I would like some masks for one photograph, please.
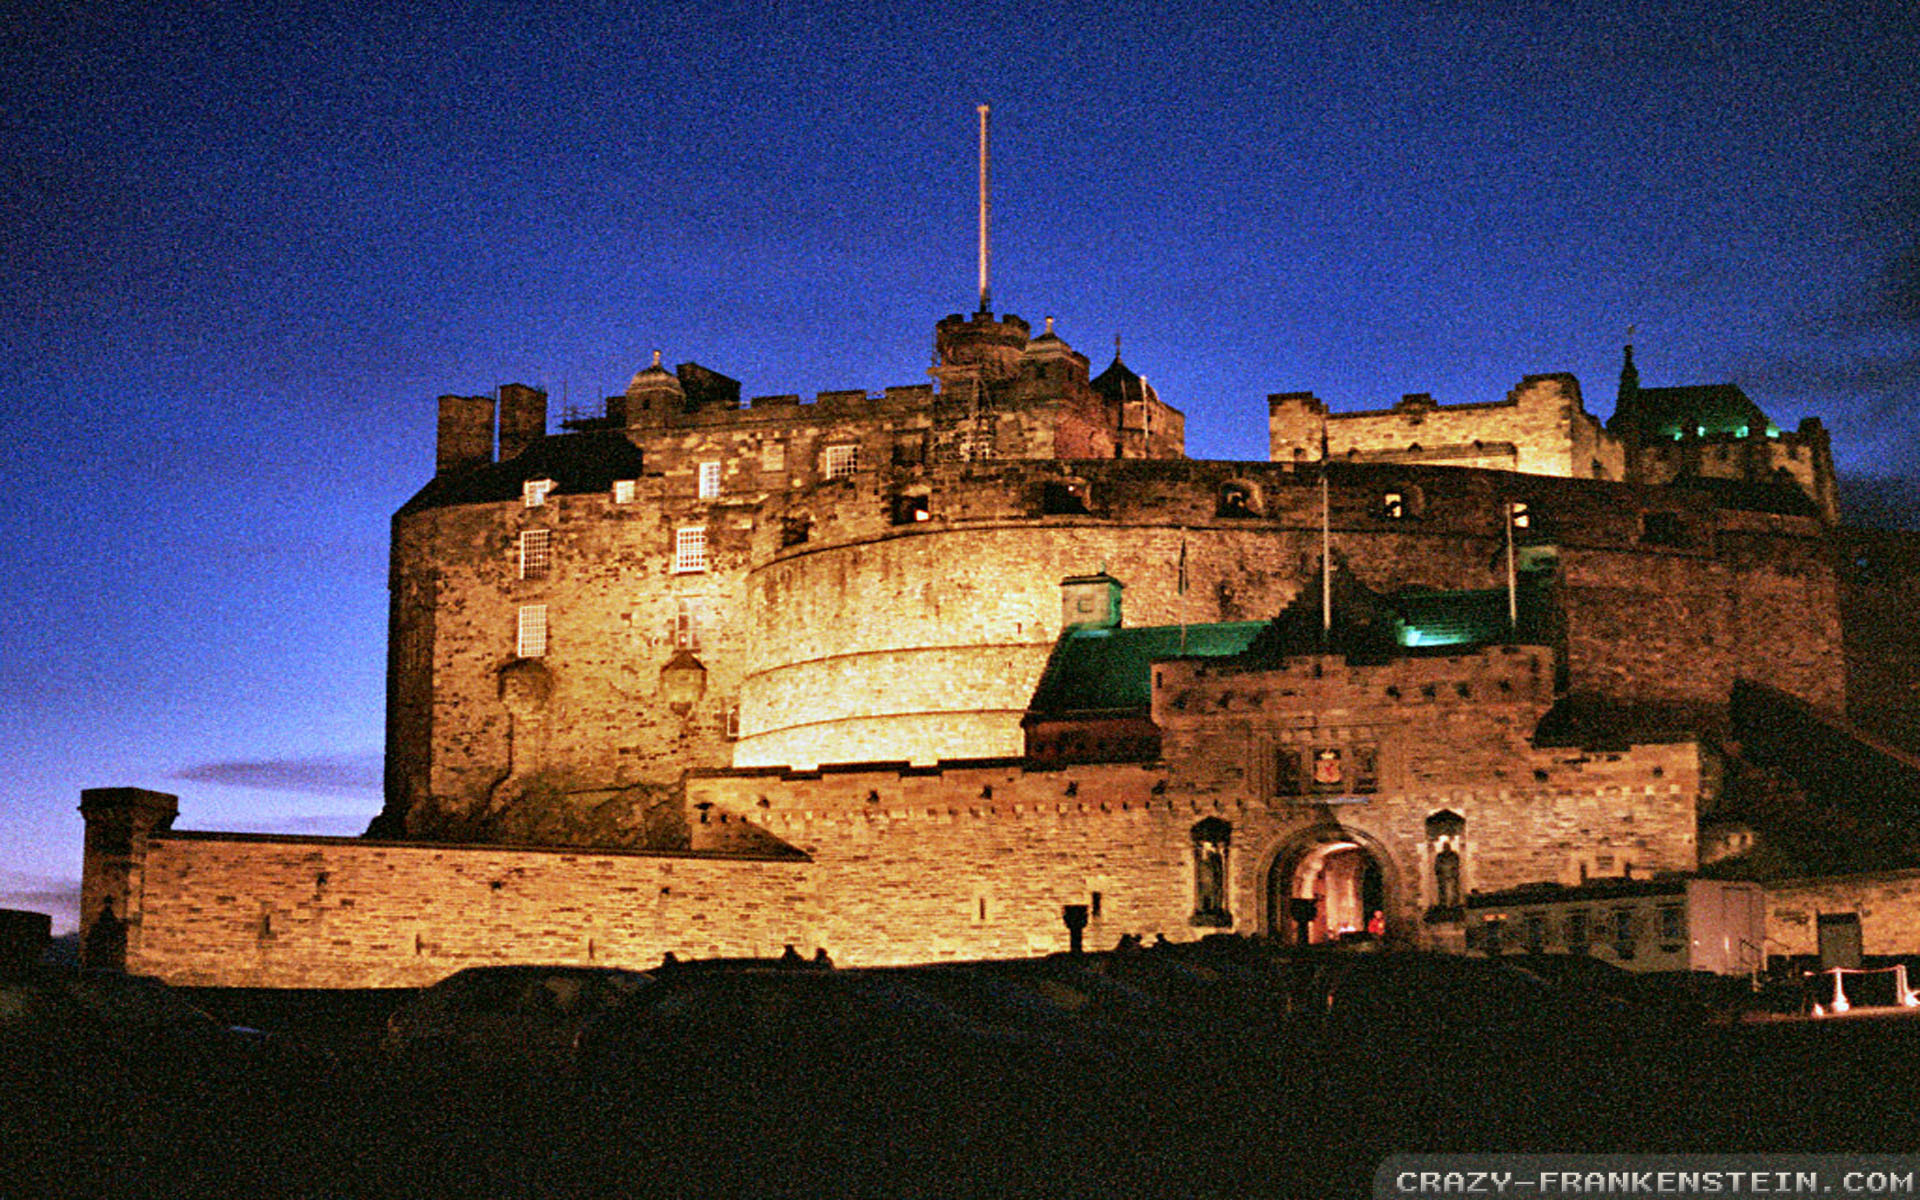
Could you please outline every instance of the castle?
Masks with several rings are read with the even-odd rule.
[[[1315,942],[1351,936],[1454,949],[1492,937],[1473,917],[1474,897],[1578,899],[1597,883],[1747,867],[1770,872],[1764,936],[1734,957],[1813,952],[1828,922],[1848,915],[1869,954],[1920,948],[1920,892],[1902,806],[1920,791],[1914,736],[1920,643],[1903,618],[1917,579],[1910,536],[1843,528],[1827,434],[1816,420],[1784,432],[1735,386],[1643,388],[1628,347],[1612,418],[1602,424],[1569,374],[1528,375],[1502,400],[1446,406],[1417,394],[1377,412],[1334,413],[1309,393],[1268,398],[1269,462],[1187,460],[1182,415],[1116,356],[1100,374],[1059,333],[983,309],[937,322],[929,384],[741,401],[741,383],[698,364],[652,362],[602,408],[550,421],[545,394],[526,385],[440,399],[436,475],[393,517],[385,808],[362,839],[174,832],[174,798],[133,788],[88,791],[84,911],[91,953],[177,982],[285,986],[414,985],[474,962],[517,960],[651,965],[661,957],[827,951],[844,964],[1015,955],[1159,934],[1179,941],[1221,931]],[[1657,935],[1598,893],[1578,928],[1615,920],[1615,945]],[[1570,917],[1528,926],[1545,948],[1586,947]],[[1842,818],[1856,835],[1844,863],[1814,852]],[[1826,748],[1813,773],[1793,746]]]

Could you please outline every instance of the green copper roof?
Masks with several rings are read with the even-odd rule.
[[[1071,628],[1059,637],[1028,710],[1030,715],[1058,715],[1145,710],[1151,703],[1151,663],[1180,657],[1239,658],[1248,665],[1273,664],[1295,655],[1336,653],[1356,662],[1383,662],[1397,658],[1455,654],[1498,643],[1544,643],[1548,582],[1543,574],[1525,572],[1518,578],[1519,629],[1510,627],[1506,589],[1435,591],[1409,590],[1387,595],[1366,593],[1364,607],[1357,598],[1358,584],[1336,589],[1335,626],[1331,640],[1321,634],[1317,579],[1276,620],[1192,625],[1180,626],[1133,628]]]
[[[1242,654],[1266,621],[1185,625],[1168,626],[1132,628],[1079,628],[1068,630],[1057,642],[1031,702],[1029,712],[1056,713],[1144,709],[1151,704],[1150,664],[1155,660],[1182,657],[1227,657]]]

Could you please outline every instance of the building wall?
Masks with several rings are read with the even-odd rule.
[[[1286,792],[1275,765],[1279,754],[1306,755],[1321,747],[1376,756],[1377,775],[1372,792],[1336,796],[1340,820],[1357,822],[1393,853],[1405,887],[1403,916],[1409,919],[1436,903],[1428,843],[1427,819],[1447,812],[1465,819],[1461,885],[1466,892],[1499,890],[1530,882],[1566,882],[1633,871],[1691,871],[1697,866],[1696,830],[1702,783],[1701,751],[1693,740],[1602,751],[1535,747],[1530,736],[1554,700],[1551,657],[1544,647],[1511,646],[1463,656],[1408,658],[1377,666],[1351,666],[1339,657],[1295,659],[1276,669],[1250,669],[1203,658],[1155,664],[1153,719],[1163,731],[1171,797],[1217,804],[1252,799],[1309,823],[1328,807],[1319,795]]]
[[[139,912],[142,937],[129,949],[128,970],[188,986],[305,987],[388,987],[425,985],[465,966],[507,962],[544,962],[651,967],[669,950],[683,958],[779,954],[786,943],[805,944],[809,910],[805,863],[709,857],[389,843],[352,839],[160,834],[148,844]]]
[[[607,494],[553,496],[538,509],[507,501],[406,513],[395,525],[392,771],[410,792],[411,833],[473,838],[480,815],[525,802],[593,809],[638,786],[672,784],[684,769],[1003,756],[1020,752],[1019,718],[1060,628],[1058,581],[1103,569],[1125,581],[1125,620],[1136,625],[1255,619],[1278,613],[1316,568],[1321,520],[1318,473],[1273,464],[1115,461],[876,466],[844,479],[760,492],[730,463],[718,500],[696,497],[697,462],[722,451],[696,438],[652,454],[634,504],[615,504]],[[1335,549],[1369,587],[1493,588],[1505,580],[1503,504],[1524,497],[1536,522],[1530,534],[1557,547],[1568,684],[1577,689],[1723,702],[1734,677],[1755,678],[1829,708],[1846,703],[1836,576],[1817,521],[1719,509],[1701,495],[1612,483],[1390,464],[1335,465],[1329,519]],[[501,672],[512,665],[515,611],[528,602],[548,605],[545,705],[516,717]],[[661,689],[679,606],[696,611],[705,690],[677,709]],[[551,529],[553,566],[544,582],[517,579],[517,534],[533,527]],[[697,523],[708,529],[710,570],[689,576],[672,572],[674,530]],[[1048,484],[1081,487],[1087,513],[1046,513]],[[1646,513],[1671,513],[1684,534],[1676,545],[1645,539]],[[903,494],[924,495],[928,520],[895,523]],[[1252,495],[1252,515],[1223,515],[1227,488]],[[1395,520],[1381,510],[1387,492],[1406,496],[1410,512]],[[806,525],[806,541],[786,546],[792,521]]]
[[[1619,479],[1625,475],[1621,448],[1584,409],[1577,381],[1570,374],[1527,375],[1503,401],[1441,406],[1425,395],[1408,395],[1388,410],[1333,414],[1311,393],[1285,393],[1269,397],[1270,458],[1276,462],[1318,461],[1323,439],[1331,457],[1385,458],[1511,470],[1558,477]]]
[[[1770,954],[1815,957],[1819,954],[1817,921],[1820,915],[1858,914],[1863,954],[1870,956],[1911,955],[1920,945],[1920,871],[1891,871],[1857,875],[1778,881],[1768,884],[1768,950]]]

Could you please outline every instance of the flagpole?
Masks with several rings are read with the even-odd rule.
[[[1176,597],[1177,617],[1180,628],[1180,653],[1184,656],[1187,646],[1187,628],[1184,613],[1184,599],[1188,585],[1187,550],[1186,530],[1182,528],[1178,562]]]
[[[1514,503],[1510,500],[1505,502],[1506,576],[1510,630],[1517,636],[1518,615],[1517,604],[1517,578],[1515,558],[1514,529]]]
[[[1323,418],[1321,473],[1322,541],[1322,563],[1321,576],[1323,649],[1330,636],[1332,612],[1331,583],[1330,532],[1329,450],[1326,425]]]

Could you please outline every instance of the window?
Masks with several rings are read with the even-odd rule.
[[[1566,940],[1569,952],[1577,954],[1588,954],[1591,935],[1589,915],[1585,910],[1576,910],[1568,913],[1566,920]]]
[[[637,480],[616,480],[612,486],[612,501],[617,504],[627,504],[635,501],[637,489]]]
[[[826,448],[824,462],[824,474],[826,479],[832,480],[850,477],[858,468],[858,454],[859,448],[857,444],[830,445]]]
[[[1659,937],[1662,943],[1672,944],[1676,950],[1685,939],[1684,907],[1678,904],[1670,904],[1661,906],[1659,913]]]
[[[1070,515],[1083,515],[1088,513],[1086,485],[1078,481],[1050,481],[1043,484],[1041,512],[1045,514]]]
[[[1510,502],[1509,508],[1512,527],[1516,530],[1525,530],[1531,526],[1531,515],[1528,503],[1519,501]]]
[[[782,524],[781,544],[783,548],[804,544],[810,539],[810,519],[804,515],[783,517]]]
[[[1247,482],[1233,481],[1223,485],[1219,494],[1216,512],[1218,516],[1226,518],[1243,518],[1257,516],[1260,508],[1257,494],[1253,486]]]
[[[1400,492],[1387,492],[1382,496],[1380,504],[1380,513],[1386,520],[1401,520],[1407,516],[1406,496]]]
[[[707,529],[703,526],[677,529],[675,537],[674,573],[696,573],[708,570]]]
[[[527,480],[523,484],[523,501],[526,508],[544,506],[547,496],[554,490],[555,483],[552,479]]]
[[[550,564],[550,531],[546,529],[522,530],[519,539],[519,577],[523,580],[538,580],[547,578]]]
[[[1546,940],[1546,918],[1543,913],[1531,912],[1524,915],[1524,944],[1528,954],[1541,954],[1545,952]]]
[[[547,645],[547,605],[530,605],[519,608],[516,641],[516,654],[522,658],[537,658],[545,656]]]
[[[718,460],[699,463],[698,474],[698,498],[709,499],[717,498],[721,492],[721,464]]]
[[[1675,512],[1648,512],[1643,515],[1641,541],[1647,544],[1669,546],[1681,546],[1685,540],[1680,516]]]
[[[700,649],[700,623],[698,610],[694,602],[683,598],[677,601],[672,639],[675,649],[694,650]]]
[[[891,520],[894,525],[903,525],[924,522],[930,520],[930,498],[926,492],[908,492],[895,497],[892,505]]]
[[[1626,959],[1634,958],[1635,950],[1634,924],[1632,909],[1621,908],[1611,911],[1613,949],[1617,958]]]

